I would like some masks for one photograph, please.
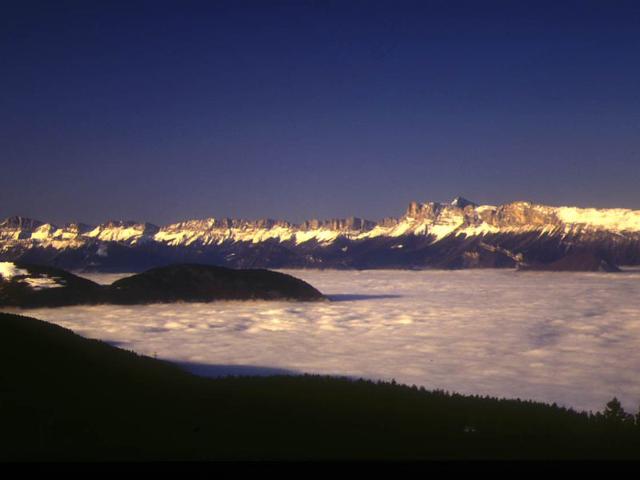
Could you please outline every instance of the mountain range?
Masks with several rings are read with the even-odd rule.
[[[247,220],[228,218],[189,220],[162,226],[133,221],[109,221],[95,226],[74,222],[62,226],[17,216],[8,218],[0,223],[0,261],[18,261],[85,271],[122,271],[133,272],[174,263],[196,262],[238,268],[309,268],[370,269],[381,268],[412,269],[515,268],[519,269],[613,271],[619,266],[640,265],[640,211],[625,209],[604,209],[549,206],[520,201],[497,206],[478,205],[460,196],[448,203],[430,202],[411,202],[403,216],[374,221],[353,217],[343,219],[311,220],[298,224],[272,219]]]

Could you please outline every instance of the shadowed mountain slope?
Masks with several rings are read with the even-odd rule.
[[[0,460],[161,460],[260,459],[340,459],[601,458],[640,458],[638,429],[631,420],[613,414],[593,416],[534,402],[465,396],[390,384],[313,376],[209,379],[193,376],[172,365],[78,336],[69,330],[28,317],[0,313]]]

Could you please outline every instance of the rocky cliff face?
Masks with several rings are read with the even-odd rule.
[[[162,226],[130,221],[110,221],[96,226],[69,224],[61,227],[22,217],[11,217],[0,224],[0,260],[25,261],[73,269],[134,271],[177,262],[201,262],[234,267],[303,268],[463,268],[508,267],[550,264],[577,250],[590,253],[579,258],[591,258],[585,264],[594,265],[593,257],[613,265],[640,265],[640,211],[621,209],[595,209],[571,207],[554,207],[523,202],[515,202],[499,206],[481,205],[459,197],[448,203],[429,202],[425,203],[412,202],[403,216],[375,222],[354,217],[344,219],[310,220],[297,225],[284,221],[271,219],[249,220],[222,218],[190,220]],[[579,261],[560,263],[580,270]]]

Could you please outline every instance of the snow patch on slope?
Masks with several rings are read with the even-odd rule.
[[[19,276],[30,275],[26,270],[18,268],[13,262],[0,262],[0,274],[6,281],[10,280],[14,277]]]
[[[52,277],[45,275],[39,275],[35,276],[25,269],[18,268],[13,262],[0,262],[0,276],[6,281],[12,281],[15,277],[15,281],[27,283],[33,289],[38,290],[62,287],[66,285],[63,279],[56,277]]]
[[[299,244],[307,242],[311,240],[315,240],[319,243],[330,243],[334,241],[340,234],[340,232],[329,230],[321,229],[319,230],[315,230],[296,232],[295,237],[296,244]]]
[[[595,228],[619,232],[626,231],[640,231],[640,211],[635,211],[627,209],[586,209],[574,207],[560,207],[556,209],[556,214],[561,221],[568,224],[578,224],[588,226]]]

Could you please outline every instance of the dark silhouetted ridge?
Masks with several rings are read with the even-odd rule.
[[[316,376],[239,377],[211,379],[194,376],[168,363],[121,350],[98,341],[85,339],[66,329],[31,318],[0,313],[0,460],[99,460],[332,459],[483,459],[640,458],[638,425],[612,400],[604,414],[590,415],[536,402],[461,395],[387,383]]]

